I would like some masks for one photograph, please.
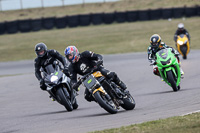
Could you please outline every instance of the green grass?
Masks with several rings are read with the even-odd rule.
[[[145,122],[141,124],[136,124],[125,127],[111,129],[100,131],[95,131],[90,133],[200,133],[200,113],[195,113],[193,114],[192,114],[184,116],[178,116],[165,119],[157,120],[155,121]]]
[[[163,8],[176,7],[191,6],[200,5],[200,4],[199,0],[120,0],[122,1],[115,2],[97,3],[81,5],[76,5],[60,7],[37,8],[21,10],[7,11],[0,12],[0,22],[7,21],[17,20],[38,18],[45,17],[53,17],[51,16],[59,17],[69,15],[83,14],[94,13],[109,12],[120,11],[139,10],[148,9]]]
[[[91,50],[97,53],[104,54],[126,53],[129,52],[139,52],[146,51],[149,44],[149,39],[152,34],[157,33],[161,36],[162,40],[168,45],[174,47],[173,36],[179,22],[183,22],[186,28],[191,35],[191,41],[192,49],[200,49],[199,41],[200,29],[199,31],[200,23],[200,17],[190,17],[192,18],[180,19],[172,19],[172,21],[165,20],[145,21],[139,21],[131,23],[124,23],[118,24],[93,26],[72,28],[59,29],[49,30],[43,30],[39,32],[22,33],[12,34],[5,34],[0,36],[0,61],[9,61],[20,60],[33,59],[36,57],[34,49],[36,43],[43,42],[47,45],[49,49],[57,49],[62,55],[65,48],[69,45],[76,45],[80,52],[87,50]]]

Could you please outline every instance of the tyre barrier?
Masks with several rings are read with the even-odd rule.
[[[13,34],[18,32],[18,21],[10,21],[12,22],[7,22],[5,23],[6,31],[8,34]]]
[[[43,28],[48,30],[54,28],[55,24],[55,17],[50,17],[52,18],[43,18],[42,20],[42,24]]]
[[[162,13],[161,17],[162,15],[162,19],[166,19],[174,17],[173,16],[173,8],[169,8],[161,11]]]
[[[61,29],[61,28],[65,28],[67,25],[67,17],[61,17],[59,18],[55,18],[55,24],[56,28]]]
[[[6,31],[5,26],[5,22],[1,22],[3,23],[0,23],[0,35],[5,33]]]
[[[116,22],[118,23],[122,23],[127,21],[127,19],[126,12],[115,12],[115,16],[114,17]]]
[[[114,22],[120,23],[127,22],[141,21],[154,20],[162,19],[175,18],[185,17],[200,16],[200,6],[196,6],[194,7],[180,7],[176,8],[156,9],[141,10],[133,11],[118,12],[108,13],[102,13],[88,14],[78,15],[66,16],[58,18],[54,17],[46,18],[31,19],[23,20],[19,20],[7,22],[1,22],[0,25],[0,34],[6,34],[4,33],[13,34],[19,32],[17,31],[23,32],[38,31],[42,29],[48,29],[46,30],[52,29],[55,27],[59,29],[61,28],[72,27],[83,26],[87,26],[91,24],[95,25],[104,24],[110,24]]]
[[[185,7],[180,7],[182,8],[173,8],[173,17],[175,18],[179,18],[184,16],[185,11]]]
[[[197,14],[197,8],[185,8],[185,16],[188,17],[196,16]]]
[[[143,10],[142,12],[142,10],[138,12],[138,20],[143,21],[151,20],[150,19],[149,10]]]
[[[115,20],[115,13],[104,13],[103,16],[103,22],[106,24],[110,24],[114,22]]]
[[[150,10],[149,12],[149,16],[150,20],[155,20],[163,18],[161,17],[162,15],[162,11],[161,13],[162,9],[157,9],[155,10]]]
[[[86,26],[90,25],[91,21],[91,15],[89,14],[87,15],[79,15],[79,22],[80,26]]]
[[[42,29],[42,19],[35,19],[31,21],[31,25],[32,31],[38,31]]]
[[[30,32],[31,30],[31,22],[30,24],[31,20],[30,19],[28,20],[19,20],[18,23],[18,27],[20,32]]]
[[[70,27],[75,27],[79,26],[79,16],[77,15],[73,16],[68,16],[67,19],[69,28]]]
[[[137,21],[138,19],[138,11],[127,11],[126,14],[127,21],[130,22]]]
[[[91,23],[94,25],[99,25],[103,23],[103,13],[98,13],[96,14],[91,14]]]

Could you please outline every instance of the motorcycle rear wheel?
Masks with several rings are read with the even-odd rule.
[[[186,55],[187,51],[187,46],[185,45],[181,47],[180,48],[181,52],[182,50],[183,55],[183,59],[187,59],[187,53]]]
[[[60,103],[64,106],[66,106],[64,107],[68,110],[66,111],[72,111],[73,109],[72,105],[69,99],[67,98],[66,97],[61,87],[57,89],[56,94],[58,100],[60,100]]]
[[[173,91],[177,92],[175,91],[178,91],[178,87],[176,85],[176,81],[172,73],[172,71],[167,71],[167,78],[169,82],[170,83],[173,90]]]
[[[107,99],[102,95],[101,94],[98,90],[95,94],[94,92],[95,101],[96,100],[98,104],[108,112],[112,114],[116,114],[118,111],[118,110],[115,104],[113,102],[112,105],[108,103]],[[109,101],[112,102],[114,101]]]

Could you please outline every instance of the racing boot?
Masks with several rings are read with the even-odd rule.
[[[180,66],[180,68],[181,76],[185,75],[184,74],[184,72]]]
[[[181,67],[180,62],[179,64],[181,75],[182,77],[184,74],[184,72]]]

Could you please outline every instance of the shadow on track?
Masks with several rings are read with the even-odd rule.
[[[79,118],[77,119],[84,118],[92,117],[105,116],[112,115],[116,115],[123,112],[127,112],[127,110],[121,110],[120,112],[119,110],[117,114],[111,114],[105,111],[104,113],[100,113],[96,114],[85,115],[73,117],[68,117],[68,119],[75,119]]]

